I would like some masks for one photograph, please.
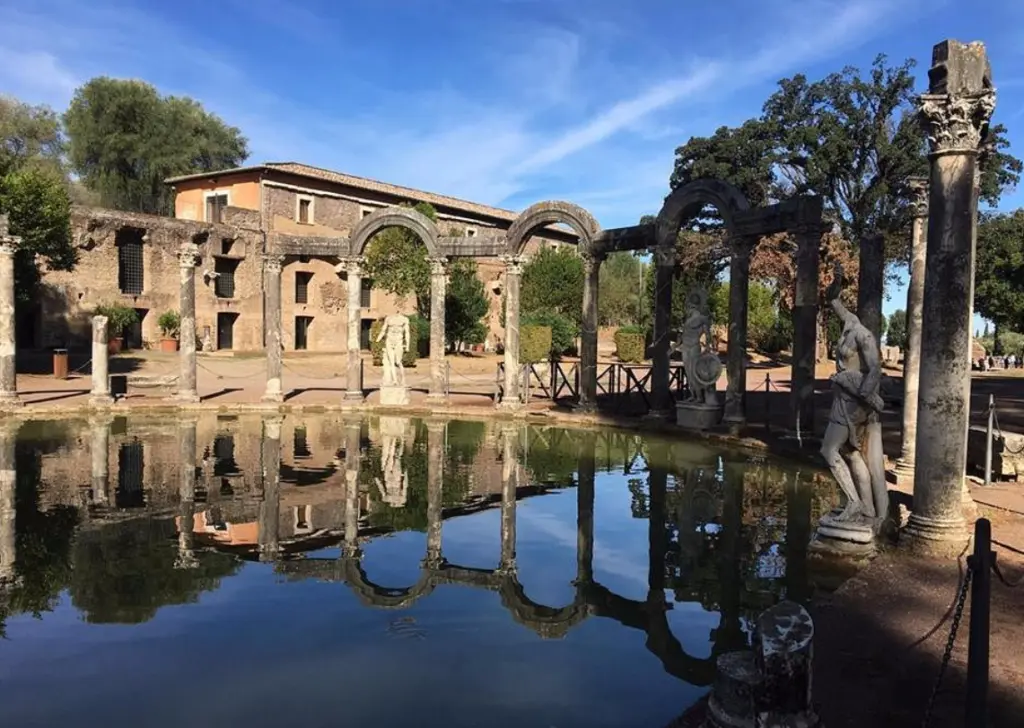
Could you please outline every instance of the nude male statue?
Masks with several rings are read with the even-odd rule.
[[[401,314],[393,314],[386,317],[376,339],[378,341],[384,340],[383,359],[383,386],[405,386],[403,358],[404,353],[409,350],[410,342],[410,330],[409,319]]]

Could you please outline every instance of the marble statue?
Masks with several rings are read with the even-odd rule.
[[[394,418],[387,418],[381,417],[381,433],[382,443],[380,464],[383,476],[383,483],[377,478],[376,483],[383,501],[391,507],[397,508],[404,507],[407,501],[408,483],[407,473],[402,469],[402,463],[404,448],[404,437],[407,420]]]
[[[382,386],[387,387],[405,387],[405,378],[403,360],[404,353],[409,350],[411,340],[409,318],[401,314],[393,314],[386,317],[377,337],[377,341],[384,340],[383,359],[383,379]]]
[[[686,296],[686,316],[680,336],[679,346],[686,375],[690,401],[703,404],[717,405],[716,385],[721,371],[721,364],[715,351],[711,328],[712,322],[708,302],[708,293],[701,287],[694,287]]]
[[[844,325],[836,349],[837,373],[832,377],[833,403],[821,448],[821,452],[841,490],[844,502],[841,510],[822,518],[819,532],[826,531],[825,535],[842,538],[857,530],[866,531],[872,536],[877,533],[888,512],[888,495],[884,469],[880,417],[884,404],[879,390],[882,372],[879,345],[873,334],[840,302],[840,293],[843,283],[843,269],[837,264],[834,279],[824,295]]]

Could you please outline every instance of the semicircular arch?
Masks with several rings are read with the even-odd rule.
[[[429,570],[423,569],[418,581],[413,586],[397,588],[380,586],[370,580],[362,566],[361,559],[355,558],[344,559],[343,574],[344,580],[364,605],[377,608],[390,609],[407,608],[423,597],[431,593],[436,585]]]
[[[513,572],[504,579],[499,591],[502,604],[510,613],[515,621],[531,629],[544,638],[561,638],[578,624],[584,621],[590,614],[588,606],[584,598],[578,593],[573,602],[562,607],[552,607],[535,602],[526,595],[524,588]]]
[[[707,178],[693,180],[684,184],[673,191],[666,197],[656,221],[656,245],[661,246],[674,245],[679,230],[686,221],[695,218],[707,204],[713,205],[724,220],[727,231],[731,232],[733,228],[733,218],[736,212],[750,209],[750,205],[745,196],[738,188],[725,181]]]
[[[402,227],[414,233],[424,242],[430,256],[435,257],[439,256],[438,239],[439,233],[436,224],[427,216],[412,208],[396,206],[391,206],[376,211],[361,220],[352,231],[350,238],[350,249],[352,255],[363,255],[366,247],[372,237],[380,231],[390,227]]]
[[[506,234],[507,244],[507,252],[512,255],[520,255],[531,235],[540,227],[560,223],[570,226],[580,237],[580,252],[589,250],[601,229],[595,218],[585,209],[572,203],[561,201],[543,201],[530,206],[517,217]]]

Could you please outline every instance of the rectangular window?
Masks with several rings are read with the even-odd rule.
[[[374,212],[374,208],[368,207],[360,207],[360,218],[366,218]]]
[[[477,229],[475,228],[468,227],[465,229],[465,233],[466,237],[475,237],[477,234]]]
[[[144,261],[142,235],[144,231],[133,229],[123,229],[116,232],[115,241],[118,248],[118,280],[121,293],[132,295],[139,295],[143,292],[144,284]]]
[[[221,241],[221,254],[226,255],[231,255],[234,241],[229,238],[223,238]]]
[[[294,431],[293,443],[294,445],[294,456],[297,460],[311,457],[311,452],[308,446],[306,427],[296,427]]]
[[[233,298],[235,295],[235,274],[239,261],[230,259],[220,258],[215,258],[215,273],[217,274],[214,283],[214,289],[215,295],[219,298]]]
[[[361,287],[360,306],[363,308],[371,308],[372,281],[365,278],[361,279]]]
[[[301,224],[310,224],[312,221],[312,198],[304,197],[299,197],[297,201],[297,211],[296,220]]]
[[[308,347],[308,334],[313,318],[306,316],[297,316],[295,319],[295,350],[306,350]]]
[[[308,291],[310,282],[313,276],[312,272],[297,272],[295,279],[295,302],[298,304],[308,304]]]
[[[223,210],[228,204],[228,195],[224,193],[209,194],[206,198],[206,222],[219,223],[223,222]]]

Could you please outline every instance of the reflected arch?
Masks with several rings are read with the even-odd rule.
[[[573,602],[563,607],[552,607],[535,602],[526,596],[524,588],[513,572],[505,577],[500,587],[499,592],[502,604],[511,615],[515,621],[529,628],[545,639],[562,638],[574,627],[584,621],[590,614],[589,608],[579,589]]]
[[[400,609],[409,607],[434,590],[436,584],[429,570],[423,569],[419,579],[413,586],[400,588],[386,587],[375,584],[368,578],[359,558],[344,558],[342,568],[343,578],[362,603],[368,606],[386,609]]]
[[[415,209],[393,206],[378,210],[364,218],[357,224],[350,236],[350,250],[352,255],[362,256],[369,241],[377,233],[389,227],[400,227],[415,233],[423,242],[427,248],[430,257],[439,257],[438,238],[439,233],[436,225],[432,220]]]
[[[585,209],[572,203],[561,201],[543,201],[530,206],[517,217],[506,234],[507,250],[508,255],[521,255],[527,242],[537,229],[549,225],[561,223],[570,226],[580,237],[579,247],[581,254],[590,252],[594,241],[601,229],[595,218]]]

